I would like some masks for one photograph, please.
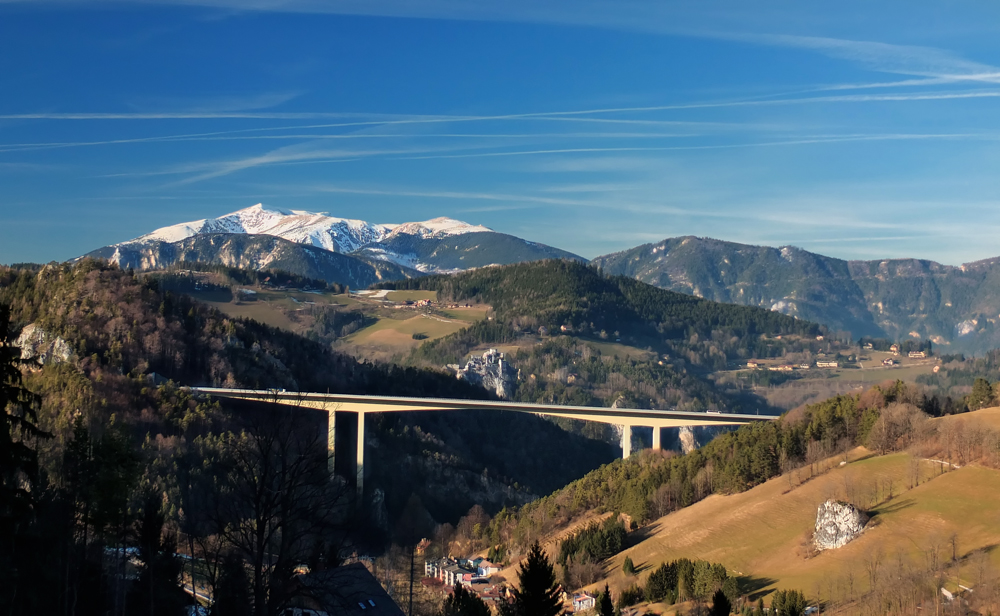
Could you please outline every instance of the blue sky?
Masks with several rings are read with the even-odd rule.
[[[747,243],[787,245],[845,258],[921,257],[955,265],[1000,254],[1000,4],[983,2],[842,2],[826,13],[804,2],[682,2],[470,0],[190,0],[183,2],[0,2],[0,263],[61,260],[174,223],[224,214],[257,203],[379,222],[402,222],[450,216],[591,257],[668,237],[691,234]]]

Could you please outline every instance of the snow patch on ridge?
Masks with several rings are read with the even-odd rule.
[[[161,242],[174,243],[196,235],[225,233],[271,235],[297,243],[310,245],[334,252],[350,253],[399,235],[413,235],[422,238],[436,238],[480,232],[492,232],[489,228],[443,217],[421,222],[397,224],[377,224],[361,220],[332,217],[326,214],[299,210],[286,210],[258,204],[214,219],[205,219],[164,227],[130,241],[114,245],[119,246],[137,243]]]

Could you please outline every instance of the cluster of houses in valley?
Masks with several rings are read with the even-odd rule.
[[[513,596],[504,579],[498,576],[501,570],[501,566],[484,558],[466,559],[447,558],[425,561],[425,576],[423,583],[429,586],[436,584],[446,588],[461,585],[466,587],[471,592],[477,595],[489,604],[495,604],[501,600],[511,601]],[[596,608],[597,595],[587,592],[579,592],[572,595],[563,592],[562,599],[567,608],[571,603],[573,612],[582,612]]]
[[[501,571],[501,567],[484,558],[468,559],[452,559],[448,557],[425,562],[425,577],[439,579],[447,586],[464,585],[470,587],[474,585],[489,582],[490,578]]]
[[[925,351],[909,351],[906,356],[912,359],[924,359],[928,357],[928,353]],[[901,351],[899,344],[894,344],[889,347],[888,352],[894,356],[901,356]],[[871,343],[866,343],[862,348],[869,351],[874,350],[874,345]]]
[[[835,369],[841,367],[841,363],[835,359],[817,359],[813,365],[809,363],[770,365],[762,361],[752,360],[748,361],[746,365],[747,369],[758,369],[779,372],[791,372],[797,370],[807,370],[813,368],[820,368]],[[900,361],[893,358],[903,355],[898,344],[892,344],[888,352],[894,357],[889,357],[882,360],[882,366],[889,367],[900,365]],[[926,359],[929,353],[925,351],[910,351],[905,355],[910,359]],[[874,351],[872,343],[866,343],[862,348],[867,351]]]
[[[797,364],[767,365],[762,362],[750,360],[746,365],[748,369],[764,369],[777,372],[791,372],[795,370],[807,370],[813,367],[807,363]],[[841,365],[835,360],[817,360],[814,367],[821,368],[837,368]]]

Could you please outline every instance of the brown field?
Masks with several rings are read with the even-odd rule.
[[[719,562],[763,592],[778,588],[797,588],[814,597],[838,599],[847,583],[846,571],[855,569],[855,589],[867,591],[864,563],[878,551],[887,563],[899,557],[923,564],[933,549],[951,556],[949,537],[956,534],[959,558],[981,549],[989,550],[993,563],[1000,566],[1000,550],[991,549],[1000,544],[1000,471],[973,465],[947,472],[943,465],[924,460],[918,461],[919,485],[910,489],[912,456],[905,453],[876,457],[860,447],[850,454],[850,463],[840,467],[841,457],[828,459],[812,478],[808,467],[774,479],[741,494],[711,496],[691,506],[658,519],[640,531],[646,538],[610,560],[607,566],[608,577],[591,588],[602,588],[606,580],[615,592],[636,581],[643,584],[650,571],[664,561],[684,557]],[[872,521],[863,536],[841,549],[813,554],[809,544],[817,506],[828,498],[847,499],[848,494],[877,503]],[[1000,428],[1000,407],[936,420],[940,422],[981,422]],[[625,556],[631,557],[639,573],[637,579],[627,579],[620,569]],[[953,581],[971,585],[972,572],[960,567]]]
[[[236,318],[248,318],[275,327],[293,331],[300,331],[296,324],[291,321],[279,307],[265,301],[246,302],[237,304],[230,302],[216,302],[200,300],[204,303],[217,309],[228,316]]]
[[[948,422],[955,423],[963,423],[967,425],[977,422],[996,430],[1000,430],[1000,407],[991,407],[993,408],[982,409],[974,412],[933,419],[930,421],[944,423]]]
[[[372,358],[384,358],[407,351],[427,341],[437,339],[458,331],[468,325],[467,321],[453,320],[433,315],[419,314],[405,318],[382,318],[375,323],[347,337],[343,342],[344,346],[353,353]],[[428,337],[419,341],[412,337],[415,333],[423,334]]]

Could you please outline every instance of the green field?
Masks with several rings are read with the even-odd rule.
[[[426,299],[433,301],[437,301],[437,291],[405,290],[407,291],[391,291],[386,295],[386,299],[393,302],[417,301]]]
[[[624,358],[633,358],[640,361],[653,361],[658,355],[654,352],[614,342],[597,341],[588,339],[587,343],[596,348],[600,351],[602,355],[611,357],[616,356]]]
[[[486,314],[489,310],[488,306],[477,305],[468,308],[446,309],[440,311],[450,318],[470,322],[474,322],[482,320],[486,318]]]
[[[358,346],[375,346],[386,349],[405,350],[418,345],[425,340],[434,340],[458,331],[467,326],[466,322],[446,319],[429,315],[422,314],[403,319],[387,318],[380,319],[375,323],[358,331],[345,339],[346,343]],[[422,334],[427,337],[423,340],[415,340],[412,334]]]

